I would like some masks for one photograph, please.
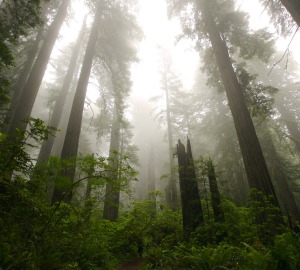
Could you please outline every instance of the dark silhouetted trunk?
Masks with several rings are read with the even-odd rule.
[[[61,4],[58,11],[56,16],[49,29],[43,43],[36,60],[33,66],[24,88],[21,95],[19,104],[16,109],[11,121],[8,131],[9,134],[14,134],[16,128],[23,130],[25,130],[27,125],[26,123],[22,121],[30,116],[37,94],[45,73],[47,65],[49,61],[51,53],[58,36],[61,27],[67,14],[68,7],[71,0],[64,0]]]
[[[254,126],[248,110],[246,104],[242,89],[239,83],[231,61],[225,41],[221,37],[215,21],[211,14],[213,13],[210,6],[210,2],[206,1],[198,1],[199,5],[211,43],[227,96],[229,105],[233,118],[239,142],[247,176],[250,188],[255,188],[264,194],[273,196],[273,204],[277,207],[279,206],[263,154],[258,140]]]
[[[297,23],[298,27],[300,27],[300,1],[298,0],[280,0],[283,5],[291,15],[295,22]]]
[[[220,195],[217,182],[215,173],[214,166],[211,160],[209,160],[207,164],[208,168],[208,175],[210,191],[211,196],[212,208],[213,208],[214,218],[216,222],[223,222],[224,220],[224,214],[221,207],[221,202]]]
[[[68,159],[72,157],[76,157],[78,149],[82,120],[82,116],[83,112],[86,93],[88,84],[94,56],[96,48],[96,44],[98,39],[98,34],[100,26],[101,12],[101,6],[99,2],[96,12],[84,57],[82,66],[73,102],[69,120],[61,156],[62,159]],[[66,202],[70,202],[72,195],[71,191],[66,194],[64,189],[59,189],[55,186],[52,199],[52,203],[62,200]],[[71,185],[73,181],[75,174],[76,167],[71,167],[73,168],[69,168],[63,172],[63,176],[68,177]]]
[[[173,144],[172,125],[171,119],[170,104],[169,89],[168,85],[167,72],[166,63],[164,63],[164,72],[163,76],[164,84],[164,88],[166,95],[166,113],[167,125],[168,137],[169,151],[170,173],[170,179],[168,184],[166,188],[166,200],[167,204],[173,211],[178,210],[178,200],[176,184],[176,178],[174,170],[173,148]]]
[[[24,88],[28,77],[31,71],[34,61],[35,60],[39,50],[39,46],[43,37],[43,27],[40,27],[34,42],[27,55],[27,59],[25,63],[21,73],[17,80],[17,81],[10,91],[13,93],[9,109],[6,115],[4,122],[6,127],[5,130],[9,131],[9,128],[10,122],[13,116],[18,105]]]
[[[203,224],[203,214],[196,177],[193,159],[191,149],[189,138],[188,140],[187,145],[187,152],[185,152],[185,148],[183,144],[182,145],[179,139],[177,147],[179,179],[181,199],[183,220],[183,227],[184,237],[187,242],[190,238],[190,234],[199,226]]]
[[[86,25],[86,18],[85,18],[80,32],[77,40],[73,49],[72,55],[70,61],[66,76],[65,76],[63,84],[61,88],[60,93],[56,100],[52,115],[48,125],[52,127],[58,128],[68,93],[73,80],[76,67],[76,64],[78,60],[83,39],[85,33]],[[37,162],[38,164],[48,159],[51,153],[54,142],[55,137],[50,135],[47,140],[44,141],[41,148],[38,158]]]
[[[112,170],[108,175],[108,182],[106,186],[106,189],[104,207],[103,218],[112,221],[116,221],[118,218],[119,212],[120,190],[120,186],[118,174],[118,170],[119,162],[118,153],[115,153],[115,151],[119,152],[120,148],[120,119],[116,116],[111,130],[110,151],[109,157],[110,159],[110,167]]]

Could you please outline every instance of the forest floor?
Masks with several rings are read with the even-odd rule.
[[[139,270],[141,265],[142,265],[142,259],[140,258],[138,258],[129,262],[125,263],[118,268],[118,270]]]

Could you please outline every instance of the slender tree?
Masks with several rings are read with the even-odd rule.
[[[209,159],[207,164],[208,174],[209,184],[211,196],[211,199],[213,210],[215,221],[219,222],[223,222],[224,220],[224,214],[221,207],[221,202],[220,195],[217,182],[216,177],[214,166],[211,159]]]
[[[31,113],[33,106],[47,66],[53,48],[59,33],[59,31],[65,19],[70,1],[71,0],[64,0],[61,4],[56,15],[54,20],[49,28],[47,35],[44,40],[43,45],[40,50],[36,60],[21,95],[20,99],[20,103],[17,107],[11,121],[8,131],[9,134],[14,134],[16,128],[23,130],[25,130],[27,125],[23,120],[29,117]]]
[[[151,143],[148,147],[148,152],[149,154],[147,166],[147,186],[148,192],[153,192],[156,190],[155,177],[155,160],[154,149],[154,145]],[[149,199],[151,200],[155,200],[155,196],[153,194],[149,194]]]
[[[97,5],[96,11],[89,38],[85,53],[81,70],[72,107],[62,151],[61,156],[62,159],[67,159],[72,157],[76,157],[78,149],[79,139],[81,129],[82,117],[86,93],[95,52],[96,50],[96,44],[97,42],[101,19],[102,6],[100,1]],[[54,191],[52,199],[52,203],[62,200],[69,202],[72,196],[71,192],[65,195],[63,190],[60,190],[56,187]],[[70,184],[72,184],[75,173],[75,166],[64,171],[64,176],[69,178]]]
[[[56,100],[52,115],[48,125],[52,127],[58,128],[59,124],[63,111],[67,96],[70,89],[71,84],[73,80],[76,68],[76,64],[78,60],[79,54],[86,28],[86,17],[83,22],[82,27],[77,40],[74,46],[71,57],[68,69],[64,79],[64,81],[58,96]],[[44,141],[41,148],[38,158],[38,163],[46,160],[50,156],[51,152],[54,142],[54,136],[49,136],[48,140]]]
[[[16,43],[20,37],[23,37],[28,35],[29,30],[34,28],[43,22],[40,15],[41,5],[42,1],[39,0],[35,1],[31,1],[21,0],[19,1],[0,1],[0,56],[1,60],[0,65],[0,110],[4,109],[9,100],[8,96],[8,92],[10,85],[10,80],[7,75],[7,71],[13,67],[14,63],[14,56],[11,44],[16,44]]]
[[[22,94],[22,90],[24,89],[27,79],[29,75],[34,62],[38,53],[39,47],[40,44],[43,37],[43,27],[40,27],[36,36],[34,43],[30,49],[27,54],[27,59],[25,63],[22,71],[15,84],[12,88],[11,91],[13,95],[10,104],[10,106],[7,113],[6,114],[4,122],[5,124],[9,124],[9,123],[11,119],[14,114],[18,104],[19,104],[20,98]]]
[[[166,198],[168,206],[170,207],[173,211],[178,209],[178,200],[177,195],[176,178],[174,168],[175,165],[173,155],[173,137],[172,126],[171,115],[169,85],[168,74],[169,76],[169,67],[170,63],[166,63],[168,62],[164,56],[163,69],[163,89],[165,90],[166,110],[166,118],[167,128],[168,138],[169,152],[170,174],[170,179],[168,184],[166,188]]]
[[[111,130],[110,146],[109,161],[112,171],[108,173],[108,182],[106,186],[105,198],[104,207],[103,218],[112,221],[116,221],[118,217],[119,213],[120,188],[120,183],[118,177],[119,154],[120,148],[120,125],[121,119],[117,108],[119,107],[117,103],[115,103],[115,111],[114,118]]]

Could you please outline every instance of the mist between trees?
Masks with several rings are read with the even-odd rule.
[[[270,20],[271,27],[249,28],[251,16],[240,8],[242,1],[226,0],[168,0],[164,1],[128,0],[90,0],[14,1],[2,0],[0,6],[0,269],[133,269],[267,269],[300,269],[300,190],[299,61],[290,49],[299,36],[300,3],[296,0],[267,0],[253,1],[253,12],[260,12]],[[278,39],[289,39],[285,51],[278,50]],[[193,61],[187,61],[188,55],[193,55]]]

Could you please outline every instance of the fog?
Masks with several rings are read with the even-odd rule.
[[[143,201],[151,191],[149,181],[155,181],[155,189],[160,190],[163,195],[159,200],[165,202],[164,193],[170,177],[170,155],[177,166],[176,147],[178,139],[185,143],[188,136],[191,141],[194,158],[208,157],[214,160],[225,193],[235,196],[232,180],[239,173],[245,178],[242,159],[227,99],[219,79],[213,83],[212,76],[214,67],[210,65],[203,50],[199,52],[199,43],[192,38],[181,37],[183,30],[179,18],[168,18],[166,2],[161,0],[139,0],[137,6],[130,12],[137,18],[137,22],[142,31],[140,38],[126,42],[126,46],[133,46],[136,51],[136,60],[130,60],[123,66],[114,61],[108,69],[103,51],[110,51],[109,45],[101,35],[96,50],[96,60],[94,60],[85,101],[78,153],[82,155],[92,153],[105,156],[109,156],[111,139],[111,126],[114,116],[113,110],[117,110],[122,123],[121,130],[131,130],[125,132],[127,145],[136,146],[137,162],[132,165],[139,171],[138,182],[133,183],[135,198]],[[88,36],[93,20],[93,13],[79,0],[73,0],[71,13],[62,27],[53,51],[31,115],[48,122],[52,114],[54,98],[62,84],[72,51],[72,47],[78,35],[85,14],[88,14],[87,29],[84,39],[84,43],[88,42]],[[277,35],[263,7],[256,1],[237,1],[235,8],[249,13],[250,27],[255,30],[267,27],[276,39],[277,53],[272,55],[268,63],[259,62],[261,69],[257,80],[262,83],[269,78],[268,83],[274,87],[283,88],[287,86],[273,80],[280,68],[286,67],[284,71],[285,76],[295,75],[291,91],[295,91],[297,83],[296,78],[299,73],[299,32],[292,40],[292,34],[285,38]],[[84,44],[81,50],[69,96],[64,106],[66,110],[60,122],[59,130],[52,154],[59,155],[62,150],[63,139],[67,129],[69,116],[85,52]],[[110,79],[111,73],[117,68],[124,69],[124,74],[117,78],[122,86],[118,86]],[[171,101],[171,108],[167,109],[164,84],[164,74],[169,78],[168,89]],[[171,110],[172,148],[169,149],[168,125],[166,117],[167,110]],[[115,105],[115,94],[118,87],[125,88],[120,104]],[[249,69],[256,75],[257,69],[254,61],[260,61],[256,58],[249,61]],[[267,110],[269,94],[267,92],[264,108],[256,108],[261,115]],[[254,121],[258,126],[261,121],[256,115]],[[266,75],[278,60],[271,75]],[[289,45],[289,52],[279,60]],[[272,117],[276,120],[280,114],[275,112]],[[38,148],[32,154],[38,157]],[[131,57],[126,47],[124,53]],[[167,58],[168,67],[163,66]],[[243,61],[237,57],[236,63]],[[209,77],[204,71],[210,72]],[[114,37],[108,36],[113,41]],[[230,153],[230,157],[225,155]]]

